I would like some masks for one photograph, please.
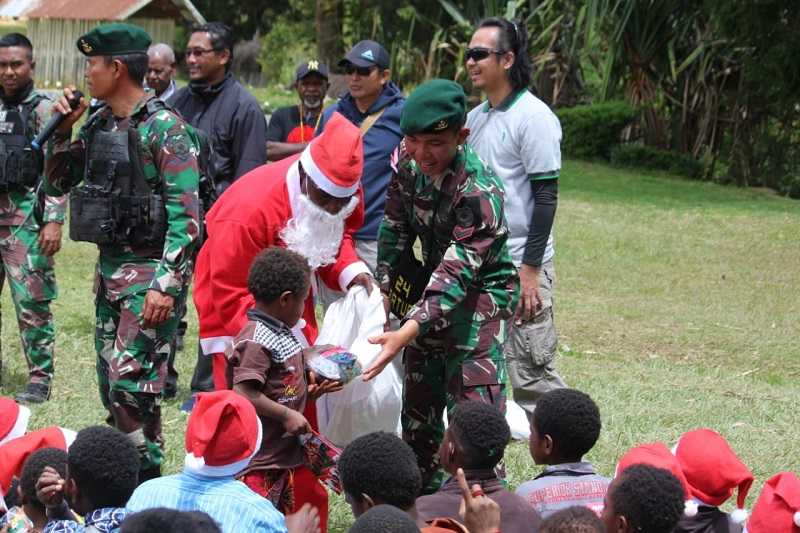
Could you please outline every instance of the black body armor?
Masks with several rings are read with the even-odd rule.
[[[0,111],[0,192],[6,192],[10,190],[25,187],[32,187],[36,185],[40,169],[40,161],[38,155],[31,147],[27,134],[27,123],[30,113],[21,113],[14,109]]]
[[[70,192],[70,236],[72,240],[90,242],[100,245],[127,245],[153,247],[163,247],[167,228],[167,214],[161,190],[153,190],[146,181],[139,149],[139,135],[135,122],[131,121],[130,127],[124,131],[105,131],[99,128],[90,128],[84,183]]]

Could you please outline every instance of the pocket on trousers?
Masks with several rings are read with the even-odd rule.
[[[498,363],[489,359],[481,359],[477,360],[466,360],[461,363],[462,384],[464,388],[489,385],[495,385],[499,384],[498,371],[497,367]]]
[[[534,365],[537,366],[545,366],[551,363],[555,356],[557,342],[557,338],[553,318],[552,308],[548,307],[538,314],[531,321],[519,326],[524,330],[520,332],[524,338],[527,350]]]

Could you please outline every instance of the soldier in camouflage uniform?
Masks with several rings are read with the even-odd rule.
[[[0,251],[4,273],[0,273],[0,291],[7,277],[16,313],[29,373],[29,382],[25,391],[15,396],[18,402],[39,403],[48,400],[54,369],[54,329],[50,303],[56,296],[57,290],[52,257],[61,247],[61,228],[64,221],[66,198],[62,196],[44,196],[43,212],[34,213],[37,201],[36,191],[41,179],[38,157],[30,150],[30,142],[49,118],[52,102],[44,95],[35,90],[32,77],[34,66],[31,41],[19,34],[11,33],[0,39],[0,136]],[[33,180],[20,179],[28,175]],[[14,143],[15,136],[22,142]]]
[[[67,88],[53,109],[68,115],[54,136],[45,166],[49,191],[70,193],[70,238],[98,243],[99,253],[96,282],[96,332],[97,370],[101,399],[114,426],[129,435],[140,451],[142,463],[140,482],[159,475],[163,456],[160,403],[166,374],[166,361],[178,321],[175,311],[184,301],[191,274],[191,261],[200,236],[198,185],[198,142],[193,130],[176,114],[145,93],[142,87],[150,38],[142,29],[126,24],[110,24],[96,28],[77,40],[79,49],[87,56],[86,76],[92,95],[108,104],[87,120],[74,142],[70,143],[70,128],[87,107],[84,98],[74,112],[69,107],[72,90]],[[123,184],[133,186],[146,180],[146,192],[134,187],[133,198],[117,191]],[[98,214],[105,204],[96,200],[109,200],[116,210]],[[159,226],[164,230],[154,237],[141,237]],[[130,216],[143,216],[134,226]],[[125,143],[124,150],[117,150],[119,141]],[[114,218],[117,209],[124,213]]]
[[[401,119],[405,148],[389,186],[384,219],[380,228],[378,254],[378,279],[387,302],[396,297],[399,265],[412,253],[415,239],[421,239],[423,266],[433,271],[420,298],[405,314],[401,328],[372,340],[384,346],[375,363],[365,371],[365,379],[371,379],[405,346],[405,385],[402,415],[403,437],[416,452],[426,492],[436,491],[442,480],[437,454],[444,432],[442,417],[445,406],[449,411],[461,401],[476,400],[491,403],[504,413],[506,371],[503,355],[508,320],[512,317],[518,300],[518,278],[506,247],[507,231],[503,216],[504,191],[498,179],[464,142],[469,131],[463,129],[466,99],[460,86],[452,81],[433,80],[420,86],[407,100]]]

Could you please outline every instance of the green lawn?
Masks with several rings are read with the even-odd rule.
[[[616,459],[631,445],[659,440],[672,444],[683,431],[703,425],[719,430],[758,477],[748,502],[751,506],[766,478],[779,470],[800,470],[796,444],[800,438],[797,396],[800,391],[800,338],[798,334],[800,273],[800,204],[765,192],[730,188],[569,160],[563,169],[556,232],[557,264],[557,324],[561,337],[559,368],[570,385],[585,390],[596,399],[603,415],[604,428],[600,441],[589,457],[606,475],[612,475]],[[93,341],[92,266],[96,253],[90,245],[67,243],[56,261],[62,295],[55,305],[58,332],[56,381],[52,402],[34,409],[30,427],[57,424],[76,429],[104,421],[95,387]],[[164,410],[168,474],[181,469],[185,416],[177,408],[186,395],[195,352],[191,349],[180,356],[181,388],[178,400],[167,402]],[[3,394],[11,394],[24,385],[23,362],[11,303],[6,293],[1,304],[6,311],[2,336],[6,365]],[[507,452],[512,487],[537,473],[524,444],[516,443]],[[338,498],[332,509],[332,531],[345,529],[351,519],[346,505]],[[194,347],[196,336],[194,315],[187,344]]]

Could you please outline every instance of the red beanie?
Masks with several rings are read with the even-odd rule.
[[[13,478],[19,478],[24,464],[28,457],[37,450],[44,448],[58,448],[66,451],[75,438],[76,432],[55,426],[52,426],[28,433],[23,436],[14,439],[0,446],[0,491],[5,494],[10,487]]]
[[[262,432],[260,423],[254,407],[246,398],[230,390],[221,390],[213,392],[198,394],[197,401],[189,420],[185,436],[185,446],[187,453],[185,460],[185,469],[199,474],[215,477],[232,476],[244,469],[260,448]]]
[[[722,436],[711,429],[702,428],[684,433],[675,448],[675,455],[689,485],[691,495],[706,504],[713,506],[720,506],[732,496],[734,489],[738,489],[735,521],[740,522],[746,518],[744,506],[748,491],[754,479],[752,474],[736,455]]]
[[[300,160],[303,169],[318,187],[328,194],[337,198],[344,198],[352,196],[357,192],[363,169],[363,147],[360,129],[354,125],[338,112],[334,112],[330,120],[326,123],[323,133],[312,141],[302,154]]]
[[[746,525],[748,533],[800,533],[800,479],[792,472],[780,472],[766,482],[749,518]]]
[[[0,396],[0,445],[14,438],[24,435],[27,428],[27,424],[30,416],[30,411],[27,407],[19,405],[12,399]]]

